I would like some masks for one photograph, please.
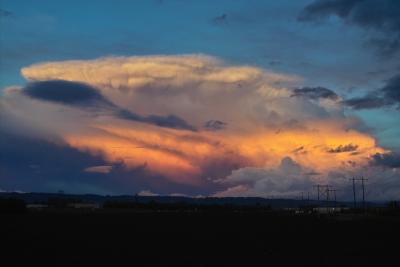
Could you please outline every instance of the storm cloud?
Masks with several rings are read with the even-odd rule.
[[[265,195],[269,192],[279,195],[293,195],[309,186],[314,179],[327,180],[330,172],[339,168],[345,170],[369,165],[369,155],[387,152],[379,146],[372,135],[359,129],[359,121],[343,115],[343,106],[333,91],[320,87],[304,87],[298,77],[273,72],[254,67],[228,64],[216,58],[200,55],[177,56],[110,57],[91,60],[80,60],[42,63],[23,68],[21,72],[28,81],[26,86],[8,88],[0,99],[1,122],[8,131],[33,135],[38,140],[52,143],[56,142],[75,151],[101,159],[79,167],[82,177],[104,176],[114,180],[114,188],[128,188],[144,189],[159,193],[208,194],[221,195],[248,189],[243,195]],[[339,152],[354,152],[353,147],[357,148],[357,154]],[[63,176],[61,180],[68,184],[68,178]],[[338,153],[326,153],[332,148]]]
[[[216,193],[215,196],[220,197],[239,196],[243,196],[274,197],[297,197],[300,193],[312,187],[313,181],[307,173],[307,171],[289,157],[285,157],[281,161],[278,167],[274,169],[262,168],[243,168],[237,171],[233,171],[231,175],[222,180],[218,181],[220,183],[230,185],[227,189]]]
[[[370,109],[381,108],[390,105],[385,99],[375,94],[371,94],[361,97],[356,97],[348,99],[342,102],[346,105],[356,110],[366,109]]]
[[[357,97],[348,99],[344,101],[344,104],[355,109],[369,109],[387,107],[394,107],[399,110],[400,106],[400,74],[399,74],[389,79],[383,87],[371,93],[361,97]]]
[[[94,177],[94,174],[82,173],[85,168],[95,165],[107,164],[101,157],[82,152],[62,143],[53,143],[48,141],[6,131],[3,126],[0,130],[0,181],[2,186],[12,190],[35,191],[44,192],[48,191],[52,192],[56,192],[60,189],[84,193],[92,192],[103,193],[106,188],[107,179],[103,176]],[[111,187],[107,187],[112,191]]]
[[[46,81],[39,81],[33,82],[29,84],[24,88],[23,92],[27,95],[33,98],[36,98],[41,100],[57,102],[62,104],[84,106],[96,106],[94,105],[113,107],[113,105],[107,100],[94,88],[88,85],[83,83],[61,80],[50,80]]]
[[[322,87],[303,87],[301,88],[294,88],[292,96],[295,97],[305,97],[316,100],[317,99],[324,98],[333,100],[337,100],[339,98],[337,94],[333,91],[329,89]]]
[[[389,80],[386,84],[381,90],[383,94],[385,99],[390,103],[394,103],[392,104],[397,105],[395,104],[399,105],[400,103],[400,74],[399,74],[389,79]]]
[[[223,130],[227,125],[227,123],[217,120],[210,120],[204,123],[204,128],[208,130],[214,131]]]
[[[128,110],[119,107],[108,100],[95,88],[87,84],[63,80],[49,80],[47,81],[38,81],[30,83],[26,86],[24,88],[22,92],[26,95],[33,98],[46,101],[54,102],[62,104],[75,106],[87,109],[95,109],[98,111],[108,111],[112,112],[117,116],[124,119],[132,120],[157,125],[157,126],[174,128],[191,130],[195,130],[193,126],[189,125],[187,122],[175,115],[169,115],[165,116],[155,115],[142,116]]]
[[[305,7],[298,17],[299,21],[318,21],[328,17],[334,15],[344,20],[347,24],[359,26],[371,32],[370,43],[376,46],[383,55],[390,55],[398,52],[400,48],[400,2],[396,0],[382,0],[378,1],[374,0],[316,0]]]
[[[372,156],[372,164],[376,165],[381,166],[392,168],[400,168],[400,154],[398,153],[390,152],[392,153],[383,153],[385,154],[378,153]]]

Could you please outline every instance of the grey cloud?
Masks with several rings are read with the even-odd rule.
[[[72,184],[91,184],[99,189],[94,192],[101,192],[100,188],[111,188],[102,183],[108,183],[104,176],[98,176],[98,179],[93,180],[93,175],[81,172],[83,169],[89,166],[106,164],[106,162],[100,157],[87,154],[79,151],[63,143],[56,144],[39,139],[28,137],[24,137],[15,133],[7,132],[7,129],[2,129],[5,125],[0,125],[0,182],[2,186],[11,189],[17,189],[29,191],[54,191],[60,189],[55,185],[60,181]]]
[[[212,21],[214,25],[218,25],[225,24],[227,21],[227,14],[223,14],[219,16],[213,18]]]
[[[73,82],[62,80],[50,80],[44,81],[33,82],[29,84],[24,88],[23,93],[28,96],[34,98],[47,101],[55,102],[68,105],[73,105],[84,106],[91,105],[89,106],[98,105],[113,106],[113,104],[106,99],[94,88],[86,84],[77,82]]]
[[[88,167],[83,170],[85,172],[98,173],[107,174],[111,172],[113,166],[111,165],[101,165],[97,166],[92,166]]]
[[[139,166],[135,169],[127,168],[123,162],[115,162],[111,165],[99,155],[93,155],[81,151],[63,143],[55,143],[36,138],[24,136],[8,130],[6,125],[0,124],[0,183],[5,190],[22,190],[28,192],[55,192],[61,189],[69,193],[123,194],[132,194],[144,188],[150,188],[166,194],[178,191],[192,194],[205,193],[205,191],[197,191],[187,186],[169,182],[164,177],[151,174],[147,171],[146,165]],[[110,167],[110,171],[104,172],[99,171],[99,167]],[[93,171],[95,165],[97,170]]]
[[[392,152],[394,153],[386,153],[384,154],[378,153],[372,156],[372,164],[374,165],[383,166],[391,168],[399,168],[400,166],[400,154],[398,153]]]
[[[271,66],[278,66],[283,64],[282,61],[278,60],[272,60],[267,63]]]
[[[236,170],[229,176],[220,182],[231,186],[224,191],[217,192],[215,196],[250,196],[269,197],[273,196],[294,197],[298,196],[301,192],[312,191],[314,185],[322,181],[338,189],[338,198],[342,200],[350,200],[353,194],[351,184],[346,178],[353,176],[356,172],[359,176],[363,175],[368,178],[367,191],[367,198],[370,200],[385,200],[398,198],[399,194],[399,169],[392,169],[400,167],[400,155],[395,153],[388,154],[377,154],[373,156],[370,166],[364,166],[361,170],[358,166],[353,166],[353,170],[349,171],[344,168],[338,171],[330,171],[327,175],[310,169],[304,169],[289,157],[283,158],[279,167],[273,170],[268,169],[247,167]],[[390,167],[383,169],[380,166]]]
[[[369,109],[380,108],[388,105],[387,101],[383,98],[375,95],[365,95],[367,96],[353,98],[343,101],[345,105],[357,110],[364,109]]]
[[[298,20],[303,21],[310,21],[323,18],[330,15],[334,14],[340,17],[347,17],[355,6],[360,2],[364,0],[317,0],[305,7],[298,17]]]
[[[148,117],[143,117],[143,121],[146,122],[154,124],[158,126],[167,127],[171,128],[184,129],[193,131],[197,130],[193,126],[189,125],[186,121],[181,118],[177,116],[171,114],[167,116],[152,115],[146,116]]]
[[[97,89],[87,84],[62,80],[49,80],[47,81],[43,81],[33,82],[29,84],[24,88],[23,93],[31,98],[58,103],[60,104],[76,106],[81,108],[90,109],[96,108],[110,111],[120,118],[130,120],[142,122],[164,127],[190,130],[194,131],[195,128],[179,117],[172,115],[165,116],[153,115],[143,116],[117,106],[100,94]]]
[[[400,109],[400,73],[387,81],[385,85],[381,88],[375,91],[374,93],[365,95],[366,96],[353,98],[344,101],[343,103],[348,106],[354,109],[368,109],[379,108],[387,106],[393,106]]]
[[[346,23],[355,25],[366,29],[375,31],[377,33],[374,37],[370,39],[370,43],[374,44],[380,51],[384,55],[390,55],[400,50],[400,2],[396,0],[316,0],[304,8],[298,17],[298,21],[318,21],[332,15],[335,15],[343,19]]]
[[[171,114],[166,116],[155,115],[143,116],[137,114],[124,109],[122,109],[118,112],[118,116],[121,118],[147,123],[163,127],[171,128],[188,130],[192,131],[196,131],[195,127],[187,123],[186,121],[179,117]]]
[[[313,171],[309,171],[311,172],[303,173],[308,176],[313,176],[320,175],[323,173]]]
[[[277,169],[271,169],[247,167],[232,171],[232,174],[225,179],[220,181],[221,183],[226,184],[233,185],[233,187],[229,187],[226,191],[217,192],[216,196],[232,196],[229,194],[245,196],[257,196],[262,197],[281,196],[289,197],[297,196],[299,192],[304,191],[311,187],[312,189],[312,180],[310,179],[310,175],[306,175],[303,168],[289,157],[286,157],[281,160],[281,163]],[[311,172],[308,170],[307,174]]]
[[[295,97],[305,97],[316,100],[316,99],[325,98],[333,100],[337,100],[338,99],[338,95],[336,93],[329,89],[322,87],[303,87],[301,88],[297,88],[293,90],[293,94],[290,96]]]
[[[2,9],[0,9],[0,17],[8,17],[13,15],[13,13],[9,11]]]
[[[336,153],[351,152],[356,151],[358,147],[357,145],[349,144],[347,145],[341,145],[335,148],[328,149],[327,152],[330,153]]]
[[[394,103],[400,104],[400,74],[399,74],[389,79],[389,81],[387,83],[381,90],[383,93],[385,97],[385,98]]]
[[[226,127],[227,123],[223,122],[219,120],[210,120],[206,122],[205,121],[204,128],[211,131],[215,131],[222,130]]]

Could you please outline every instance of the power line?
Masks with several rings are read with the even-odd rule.
[[[363,206],[364,210],[366,208],[365,197],[365,184],[364,182],[368,180],[369,179],[367,179],[362,176],[362,177],[358,179],[361,181],[363,194],[362,197]]]
[[[333,186],[328,185],[324,185],[318,184],[316,185],[314,185],[313,188],[317,188],[317,199],[319,202],[324,194],[325,194],[326,198],[327,203],[328,202],[330,198],[329,193],[329,189]]]
[[[365,204],[365,181],[369,180],[368,179],[363,177],[358,178],[354,177],[350,179],[352,181],[353,191],[354,204],[354,208],[356,208],[356,181],[361,181],[362,191],[362,205],[365,210],[366,205]]]
[[[322,186],[323,185],[318,184],[316,185],[314,185],[313,188],[317,188],[317,199],[319,202],[320,198],[320,190]]]
[[[353,205],[355,209],[356,207],[356,191],[355,184],[356,178],[354,177],[349,180],[352,180],[353,196]]]
[[[338,206],[337,205],[337,199],[336,192],[339,190],[337,189],[327,189],[328,192],[333,192],[333,195],[334,207]]]

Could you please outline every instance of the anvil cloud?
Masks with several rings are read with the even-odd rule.
[[[316,181],[330,181],[338,178],[333,173],[351,173],[370,166],[374,155],[383,155],[388,152],[377,145],[374,137],[365,130],[360,119],[344,115],[342,98],[331,92],[336,97],[308,97],[310,90],[301,89],[302,78],[292,75],[276,73],[258,67],[233,65],[212,57],[201,55],[173,56],[108,57],[91,60],[80,60],[40,63],[23,68],[21,72],[28,82],[26,86],[9,88],[0,99],[0,105],[3,131],[35,136],[40,139],[70,147],[89,155],[99,157],[104,161],[100,167],[86,166],[81,172],[97,172],[107,175],[112,173],[113,166],[123,167],[126,172],[140,170],[140,175],[125,177],[124,184],[137,183],[150,177],[159,179],[160,183],[180,184],[195,188],[204,188],[203,192],[220,196],[232,195],[256,195],[260,196],[294,194]]]

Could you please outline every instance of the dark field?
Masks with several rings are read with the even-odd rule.
[[[344,214],[335,216],[297,215],[275,212],[266,213],[200,212],[187,213],[169,212],[144,212],[110,211],[78,212],[29,212],[21,214],[0,214],[1,257],[2,266],[39,266],[46,264],[53,266],[91,266],[102,264],[109,266],[273,266],[399,266],[400,253],[399,246],[400,218],[396,216],[356,215]]]

